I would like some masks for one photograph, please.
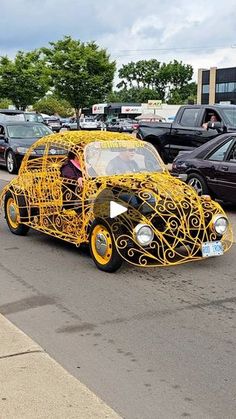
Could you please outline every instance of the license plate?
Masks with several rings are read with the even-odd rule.
[[[223,254],[223,247],[221,241],[217,241],[213,242],[206,242],[202,244],[202,255],[203,257],[207,257],[218,256]]]

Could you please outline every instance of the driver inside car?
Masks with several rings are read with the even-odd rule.
[[[134,159],[136,154],[136,149],[132,148],[131,150],[127,148],[120,151],[119,155],[112,159],[108,164],[106,169],[106,173],[109,175],[123,174],[128,173],[134,173],[139,171],[139,167],[137,163]]]

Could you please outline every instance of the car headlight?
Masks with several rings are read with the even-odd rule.
[[[17,149],[16,149],[18,153],[22,154],[26,154],[28,152],[29,148],[25,147],[17,147]]]
[[[145,246],[149,245],[152,241],[154,237],[154,234],[152,229],[149,225],[145,224],[138,224],[135,228],[134,230],[135,236],[140,245]]]
[[[175,161],[174,161],[172,165],[172,169],[176,169],[180,168],[182,169],[186,169],[188,166],[185,162],[181,161],[177,161],[179,160]]]
[[[212,221],[212,226],[214,231],[219,235],[224,235],[228,227],[228,219],[223,215],[217,214],[219,215],[214,215]]]

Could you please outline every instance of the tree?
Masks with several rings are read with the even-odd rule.
[[[8,109],[11,104],[12,106],[12,101],[9,99],[4,98],[0,99],[0,109]]]
[[[192,66],[175,60],[169,63],[161,63],[155,59],[151,59],[149,60],[141,60],[136,62],[131,62],[121,67],[118,73],[121,81],[117,86],[124,95],[133,97],[134,93],[136,97],[141,97],[138,101],[142,101],[142,98],[146,100],[146,95],[149,99],[170,100],[174,100],[174,98],[183,100],[187,97],[184,89],[189,83],[193,74],[193,70]],[[137,91],[132,89],[141,89],[139,95]]]
[[[50,42],[50,48],[42,48],[43,53],[47,59],[47,64],[50,69],[56,93],[60,98],[65,99],[75,108],[78,117],[80,108],[87,107],[97,102],[102,102],[107,94],[112,90],[112,85],[115,69],[115,62],[109,62],[109,56],[105,49],[99,49],[95,42],[84,43],[78,40],[74,40],[69,36],[67,36],[56,42]]]
[[[65,100],[60,100],[54,96],[49,96],[39,100],[39,101],[34,104],[33,105],[33,109],[36,111],[50,115],[56,113],[63,117],[67,117],[73,115],[74,111],[70,104],[70,103]]]
[[[127,89],[125,88],[118,91],[113,91],[112,93],[107,96],[107,102],[133,102],[144,103],[148,101],[150,99],[157,99],[157,92],[151,89],[145,88],[131,87],[133,88]]]
[[[45,95],[49,87],[49,75],[45,68],[44,62],[41,58],[39,50],[33,50],[35,51],[25,53],[21,51],[18,51],[14,60],[10,60],[7,56],[3,57],[0,57],[0,96],[10,99],[17,109],[24,109]]]
[[[117,86],[118,88],[125,87],[133,88],[133,87],[153,89],[155,87],[156,87],[159,74],[160,66],[160,62],[155,59],[149,60],[140,60],[136,62],[131,62],[124,65],[120,68],[118,73],[121,81]]]
[[[196,103],[197,99],[197,85],[195,82],[191,82],[179,88],[174,88],[170,90],[169,94],[168,103],[170,104],[174,104],[176,103],[181,104],[185,104],[191,101],[191,102]]]

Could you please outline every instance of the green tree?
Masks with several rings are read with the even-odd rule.
[[[34,104],[33,105],[33,109],[36,111],[50,115],[56,113],[63,117],[67,117],[73,115],[74,111],[69,102],[63,99],[58,99],[57,97],[53,96],[50,96],[43,98],[38,101]]]
[[[118,91],[114,91],[110,94],[107,97],[107,101],[110,102],[131,102],[144,103],[148,101],[150,99],[157,99],[157,95],[156,91],[148,88],[143,88],[133,87],[129,89],[124,88]]]
[[[165,86],[165,96],[168,103],[171,99],[173,104],[173,97],[177,99],[178,95],[180,95],[179,99],[181,102],[174,102],[176,103],[180,103],[185,99],[183,99],[184,93],[184,87],[188,85],[189,81],[192,79],[193,71],[193,67],[188,64],[183,64],[181,60],[179,63],[176,59],[173,62],[163,63],[160,69],[160,78],[162,82],[162,86]]]
[[[157,86],[160,68],[160,62],[155,59],[149,60],[140,60],[136,62],[131,62],[127,64],[122,65],[118,72],[121,82],[117,86],[119,89],[124,87],[129,88],[139,87],[137,88],[145,88],[152,89]]]
[[[170,104],[174,104],[176,103],[181,104],[185,104],[189,102],[190,101],[194,103],[196,103],[197,99],[197,85],[195,82],[191,82],[179,88],[174,88],[170,90],[169,94],[168,103]]]
[[[78,40],[74,40],[69,36],[67,36],[56,42],[50,42],[50,48],[42,48],[43,53],[47,59],[47,64],[50,69],[56,93],[60,98],[65,99],[75,108],[78,117],[80,108],[87,107],[95,103],[104,101],[106,95],[111,92],[115,69],[115,62],[110,62],[109,57],[105,49],[100,49],[95,42],[84,43]]]
[[[146,100],[146,96],[148,99],[171,100],[179,99],[184,100],[182,96],[186,96],[184,89],[189,83],[193,74],[193,69],[191,65],[182,63],[175,60],[168,63],[161,63],[155,59],[151,59],[149,60],[141,60],[136,62],[131,62],[122,66],[118,71],[119,77],[121,80],[117,86],[123,94],[129,97],[140,97],[139,101]],[[135,88],[140,89],[140,94],[138,95],[138,91],[134,90]],[[148,89],[146,91],[141,89]]]
[[[0,57],[0,96],[10,99],[17,109],[24,109],[45,95],[49,87],[49,74],[45,68],[45,64],[41,57],[40,51],[34,50],[35,51],[25,53],[21,51],[18,51],[14,60],[10,60],[7,56],[3,57]]]
[[[6,98],[2,98],[1,100],[0,98],[0,109],[8,109],[9,105],[13,105],[12,101],[11,100]]]

